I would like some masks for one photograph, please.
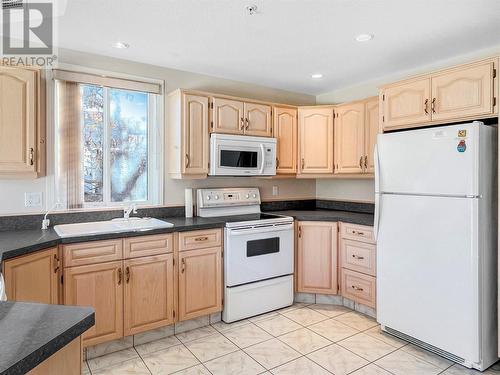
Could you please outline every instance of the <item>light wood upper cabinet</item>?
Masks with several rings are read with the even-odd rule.
[[[293,108],[283,107],[274,107],[274,128],[273,133],[277,140],[277,158],[276,162],[277,166],[276,171],[277,174],[295,174],[297,171],[297,137],[298,133],[297,124],[297,110]]]
[[[128,336],[174,323],[173,311],[174,307],[174,277],[173,254],[162,255],[125,260],[124,265],[124,335]]]
[[[358,102],[350,104],[343,105],[335,108],[335,130],[334,134],[335,144],[334,148],[335,152],[335,173],[340,174],[345,174],[362,173],[364,170],[365,148],[365,106],[363,102]]]
[[[66,305],[92,306],[95,310],[95,325],[83,334],[83,338],[84,346],[95,345],[99,343],[123,337],[123,278],[122,261],[115,261],[106,263],[64,268],[64,301]]]
[[[250,136],[255,136],[272,137],[272,118],[271,114],[272,110],[270,105],[259,104],[255,103],[248,103],[244,103],[245,123],[244,134]]]
[[[33,302],[49,304],[59,304],[58,293],[60,261],[59,261],[57,248],[50,249],[4,261],[3,268],[3,273],[5,280],[6,293],[8,300],[13,301]]]
[[[0,176],[13,177],[37,177],[42,171],[42,166],[44,150],[44,132],[41,103],[42,98],[40,89],[41,83],[40,72],[34,69],[4,66],[0,66]]]
[[[178,295],[179,317],[179,321],[191,319],[223,310],[222,309],[222,267],[221,248],[219,247],[183,251],[179,253],[179,284]]]
[[[296,283],[298,292],[329,294],[338,294],[337,273],[337,261],[338,257],[337,240],[337,222],[312,222],[302,221],[298,222],[297,245],[297,262]]]
[[[374,97],[365,101],[365,159],[364,166],[365,168],[364,173],[374,173],[374,151],[379,130],[379,104],[378,97]]]
[[[328,174],[333,173],[333,126],[333,107],[306,107],[298,109],[299,119],[299,174]]]
[[[183,125],[184,162],[182,165],[182,172],[185,174],[208,174],[209,145],[208,116],[209,106],[208,97],[187,94],[183,96],[183,108],[184,112]]]
[[[212,120],[213,126],[211,126],[211,132],[231,134],[243,134],[245,125],[244,102],[240,101],[216,97],[212,97],[212,103],[213,107],[212,112]]]
[[[382,93],[383,119],[382,118],[383,128],[387,130],[410,124],[423,123],[431,121],[431,83],[429,78],[423,78],[389,87],[383,90]]]
[[[172,178],[204,178],[208,175],[209,155],[209,97],[204,95],[191,93],[177,90],[168,96],[167,146],[166,144],[167,154],[168,172]]]
[[[452,71],[432,75],[432,99],[431,103],[432,115],[433,120],[453,119],[458,118],[493,113],[493,74],[494,66],[493,62],[486,62],[484,63]]]

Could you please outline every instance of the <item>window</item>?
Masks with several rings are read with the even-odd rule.
[[[58,201],[65,201],[68,208],[124,205],[132,202],[140,204],[159,204],[161,193],[161,159],[162,139],[158,117],[159,95],[144,91],[132,90],[120,87],[110,87],[93,83],[61,81],[56,88],[58,108],[57,129],[59,135],[57,145],[59,178]]]

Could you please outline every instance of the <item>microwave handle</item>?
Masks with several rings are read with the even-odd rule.
[[[265,148],[264,144],[261,143],[260,145],[261,151],[261,167],[259,173],[259,174],[263,174],[264,170],[265,162]]]

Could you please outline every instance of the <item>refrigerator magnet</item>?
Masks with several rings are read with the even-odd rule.
[[[466,144],[465,140],[460,140],[460,141],[457,146],[457,151],[461,153],[465,152],[466,148]]]

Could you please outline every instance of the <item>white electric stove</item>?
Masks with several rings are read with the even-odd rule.
[[[228,323],[264,313],[291,305],[293,301],[293,280],[294,260],[293,217],[261,213],[260,206],[261,201],[258,188],[221,188],[219,189],[197,189],[197,215],[203,217],[229,216],[224,232],[224,307],[222,319]]]

